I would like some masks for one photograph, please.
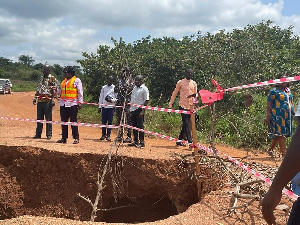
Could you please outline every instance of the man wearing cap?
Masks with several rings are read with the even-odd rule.
[[[55,102],[54,98],[56,97],[57,87],[60,87],[56,78],[50,74],[50,67],[48,64],[44,64],[42,72],[43,72],[43,76],[41,76],[37,84],[36,92],[35,96],[33,100],[33,104],[36,105],[37,103],[37,120],[41,120],[52,121],[52,108],[55,104]],[[33,138],[41,138],[41,136],[43,128],[43,123],[37,123],[37,125],[35,135]],[[46,123],[46,136],[48,140],[52,138],[52,124],[50,123]]]
[[[58,92],[61,96],[59,101],[61,121],[64,122],[68,122],[68,121],[77,123],[77,117],[78,111],[81,107],[81,103],[83,102],[83,92],[82,83],[79,78],[75,76],[75,71],[72,66],[67,66],[64,70],[65,78],[61,84],[61,88]],[[56,142],[59,143],[66,143],[68,136],[68,125],[62,125],[62,138]],[[79,144],[79,137],[78,126],[71,125],[73,140],[74,138],[73,144]]]

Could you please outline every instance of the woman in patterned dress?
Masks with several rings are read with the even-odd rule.
[[[293,96],[288,87],[288,83],[281,83],[271,90],[267,102],[267,110],[265,122],[269,125],[269,133],[272,140],[267,154],[274,158],[274,151],[273,151],[277,144],[279,144],[281,156],[284,157],[286,150],[286,137],[292,136],[292,116],[294,115],[293,100]],[[286,77],[279,74],[278,79]]]

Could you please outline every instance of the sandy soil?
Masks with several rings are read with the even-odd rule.
[[[43,205],[43,210],[36,211],[34,204],[28,204],[26,209],[24,201],[19,199],[24,199],[24,187],[38,185],[39,180],[31,184],[26,184],[25,180],[27,175],[23,173],[24,183],[18,184],[20,178],[13,180],[13,174],[10,169],[9,165],[5,165],[7,158],[3,159],[4,155],[8,157],[16,157],[19,160],[21,156],[26,158],[28,155],[38,155],[47,151],[47,157],[35,159],[36,163],[32,166],[31,170],[37,166],[39,160],[47,161],[53,152],[64,158],[75,155],[85,158],[84,162],[92,167],[97,163],[92,161],[96,158],[103,157],[110,150],[112,142],[102,141],[99,140],[101,133],[100,128],[79,127],[80,139],[80,143],[77,145],[72,144],[73,139],[69,139],[67,144],[59,144],[55,142],[60,138],[60,125],[53,125],[53,139],[47,140],[44,132],[41,139],[33,139],[35,132],[36,123],[30,122],[24,122],[13,120],[0,119],[0,150],[1,154],[0,159],[2,175],[0,179],[0,185],[7,187],[5,194],[10,193],[12,201],[8,201],[0,197],[0,205],[4,204],[9,205],[13,200],[15,203],[15,208],[17,208],[14,218],[0,221],[0,224],[95,224],[98,223],[84,222],[80,216],[70,215],[57,214],[49,212],[52,210],[66,212],[59,205],[53,206],[48,209],[46,205]],[[237,214],[227,217],[224,208],[229,205],[230,198],[225,184],[224,189],[213,191],[205,195],[201,202],[193,204],[185,211],[165,219],[149,223],[147,224],[265,224],[258,205],[253,206],[252,211],[247,212],[242,219]],[[123,145],[118,146],[118,156],[138,160],[151,162],[156,175],[162,173],[158,165],[164,165],[169,166],[170,170],[176,169],[171,162],[174,161],[174,154],[186,155],[191,154],[191,150],[187,147],[176,147],[174,142],[162,139],[150,137],[146,137],[146,147],[140,149]],[[0,95],[0,116],[12,118],[32,119],[36,119],[36,108],[32,103],[32,93],[14,93],[10,95]],[[276,162],[264,154],[254,150],[248,151],[235,149],[224,145],[218,145],[217,149],[237,159],[245,158],[249,161],[253,161],[269,165],[278,166],[279,162]],[[175,195],[169,194],[168,198],[175,198],[180,202],[180,195],[185,196],[183,192],[189,192],[185,187],[178,189],[177,187],[171,188],[170,185],[159,184],[162,189],[170,189],[176,192],[180,192]],[[182,176],[171,177],[167,179],[173,179],[187,187],[186,179]],[[56,160],[53,159],[48,169],[43,167],[45,174],[52,169],[58,166]],[[278,211],[279,219],[280,224],[285,224],[286,214],[282,211]],[[55,106],[53,110],[53,120],[59,121],[59,107]],[[55,197],[55,188],[52,193],[48,193],[48,198]],[[16,152],[14,156],[7,152],[3,153],[7,149]],[[14,185],[17,194],[8,189]],[[55,173],[50,172],[51,179],[56,176]],[[30,166],[30,162],[26,162],[26,167]],[[112,138],[115,137],[116,132],[113,132]],[[141,179],[140,183],[148,181]],[[16,172],[20,177],[21,171]],[[64,172],[58,176],[65,176]],[[141,174],[136,174],[136,176],[144,176]],[[69,164],[64,159],[63,163]],[[84,186],[80,191],[84,192]],[[196,189],[190,192],[194,194]],[[48,182],[44,185],[50,185]],[[3,215],[0,218],[5,219]],[[19,146],[23,146],[21,150]]]

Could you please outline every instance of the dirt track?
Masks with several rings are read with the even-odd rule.
[[[100,128],[83,127],[79,127],[80,138],[80,142],[77,146],[72,144],[72,139],[66,144],[57,144],[56,140],[60,139],[60,125],[53,125],[53,137],[50,141],[45,138],[45,133],[43,133],[42,139],[33,139],[35,132],[36,124],[31,122],[24,122],[0,119],[0,143],[2,154],[8,157],[24,158],[43,153],[44,157],[30,159],[35,166],[30,169],[38,168],[39,173],[42,169],[47,175],[47,172],[58,166],[57,159],[64,159],[61,163],[67,165],[65,158],[83,163],[87,163],[86,169],[91,169],[88,174],[92,176],[99,160],[109,151],[111,142],[104,141],[100,141]],[[121,145],[117,153],[122,157],[130,159],[136,159],[135,164],[140,163],[141,168],[146,165],[155,171],[152,178],[149,174],[148,178],[151,179],[158,175],[166,179],[167,184],[152,187],[164,190],[169,199],[173,199],[177,204],[177,210],[180,214],[172,216],[167,219],[160,221],[156,221],[155,224],[232,224],[235,220],[229,219],[222,216],[221,208],[228,204],[229,199],[222,196],[220,190],[206,196],[201,203],[193,204],[187,211],[180,213],[185,210],[186,202],[180,206],[182,200],[180,196],[186,200],[188,196],[194,196],[196,188],[193,184],[189,184],[184,176],[177,176],[165,178],[165,170],[169,169],[168,173],[176,169],[176,164],[171,163],[174,159],[174,153],[185,154],[189,154],[192,152],[186,147],[176,147],[174,142],[156,138],[146,138],[146,147],[141,149]],[[25,212],[20,209],[24,207],[24,202],[20,201],[24,196],[17,197],[11,193],[16,199],[19,209],[15,219],[5,220],[3,224],[38,224],[47,222],[61,224],[74,224],[73,220],[62,219],[31,217],[29,215],[40,216],[47,215],[47,216],[67,218],[82,220],[82,216],[74,215],[70,211],[69,215],[64,215],[65,211],[61,209],[62,205],[58,205],[47,208],[47,205],[43,205],[43,208],[36,212],[33,205],[28,204],[32,209],[32,214],[28,208]],[[14,118],[35,119],[36,115],[36,108],[32,103],[32,93],[13,93],[12,95],[0,95],[0,116]],[[218,149],[233,157],[240,158],[248,156],[248,160],[253,160],[267,164],[274,164],[274,162],[264,154],[253,151],[248,152],[222,146],[218,146]],[[151,186],[151,182],[147,184],[147,179],[141,179],[145,175],[137,173],[135,179],[132,175],[131,183],[139,187],[143,187],[143,181],[146,185]],[[24,182],[20,184],[18,194],[20,195],[25,194],[20,191],[26,186],[28,188],[32,185],[38,185],[39,179],[33,184],[26,184],[24,177]],[[59,121],[59,107],[55,105],[53,113],[53,120]],[[81,183],[94,181],[93,179],[81,178],[85,182],[73,183],[72,188],[77,186]],[[50,176],[65,176],[66,170],[61,173],[57,169],[57,175],[51,171]],[[5,160],[1,158],[3,171],[7,172],[10,165],[5,165]],[[44,168],[37,163],[42,160],[50,168]],[[60,187],[53,187],[52,192],[47,193],[50,200],[51,194],[55,195],[55,189]],[[44,180],[44,184],[40,186],[45,189],[49,184]],[[7,149],[15,152],[15,156],[11,156]],[[195,203],[197,200],[192,199],[187,201],[191,204]],[[68,183],[72,183],[71,176],[66,179]],[[84,192],[86,187],[82,186],[79,191]],[[264,224],[260,218],[258,222],[253,224]],[[82,208],[85,208],[84,203],[80,203]],[[172,187],[177,184],[183,187]],[[191,192],[190,195],[185,195],[185,192]],[[27,160],[26,167],[31,164]],[[61,198],[72,198],[69,196],[64,196]],[[5,183],[3,178],[0,186]],[[53,210],[61,213],[51,213]],[[115,138],[115,131],[111,137]],[[44,195],[44,192],[38,192],[39,194]],[[262,217],[261,216],[257,210],[258,217]],[[86,214],[83,219],[88,219]],[[173,192],[178,192],[175,194],[169,194]],[[19,217],[22,215],[28,215],[23,217]],[[90,193],[92,196],[92,187]],[[18,146],[26,146],[21,148]],[[167,168],[163,168],[165,164]],[[8,176],[12,176],[11,172]],[[38,203],[35,207],[39,207]],[[165,204],[163,208],[167,208]],[[81,162],[77,156],[82,160]],[[147,199],[144,201],[151,201]]]

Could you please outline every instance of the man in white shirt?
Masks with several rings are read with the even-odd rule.
[[[107,85],[104,85],[101,90],[99,98],[99,104],[98,113],[101,113],[102,125],[112,125],[113,119],[114,110],[114,106],[116,101],[114,89],[115,87],[113,84],[114,78],[111,76],[108,77]],[[102,127],[102,135],[100,139],[101,140],[107,139],[105,140],[110,141],[111,141],[110,134],[111,136],[111,128]]]
[[[149,91],[147,87],[143,84],[143,76],[138,74],[135,78],[135,86],[132,91],[130,104],[135,104],[147,106],[149,101]],[[143,126],[145,109],[135,106],[131,105],[130,109],[131,115],[131,123],[133,127],[138,127],[136,128],[144,129],[144,124]],[[134,139],[134,141],[127,146],[143,147],[145,146],[144,137],[144,133],[136,130],[137,129],[133,129]]]

